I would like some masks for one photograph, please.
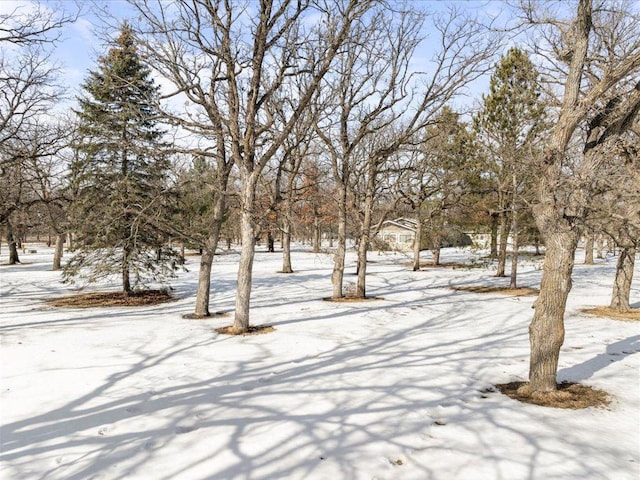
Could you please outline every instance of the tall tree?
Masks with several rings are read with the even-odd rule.
[[[61,97],[63,90],[56,82],[57,68],[51,60],[52,49],[60,35],[61,27],[75,20],[75,15],[67,13],[62,7],[53,16],[50,9],[35,3],[9,5],[10,10],[0,14],[0,184],[2,192],[0,200],[0,227],[5,227],[11,252],[11,261],[18,262],[18,255],[13,220],[18,211],[26,209],[39,200],[26,193],[33,170],[29,171],[34,159],[33,146],[41,140],[37,138],[40,126],[56,101]]]
[[[337,241],[332,278],[333,299],[342,297],[347,218],[347,206],[358,168],[366,174],[366,186],[362,204],[356,208],[362,215],[358,242],[360,247],[358,296],[364,296],[366,267],[366,246],[374,233],[371,229],[373,200],[387,162],[394,157],[402,147],[416,138],[416,132],[433,123],[438,111],[464,89],[467,84],[485,71],[487,59],[493,55],[495,48],[492,39],[454,7],[441,14],[426,17],[440,46],[435,53],[428,73],[421,75],[411,71],[411,56],[419,50],[424,14],[411,8],[394,10],[385,7],[371,15],[354,29],[348,41],[349,48],[340,54],[334,70],[327,80],[326,96],[317,102],[325,107],[325,115],[320,116],[317,132],[324,143],[332,168],[337,191],[336,208],[338,215]]]
[[[579,0],[572,18],[563,20],[561,12],[552,10],[553,5],[545,4],[545,9],[535,2],[525,2],[523,13],[529,24],[537,29],[534,49],[548,58],[549,78],[555,82],[561,78],[562,86],[556,120],[536,159],[538,183],[536,203],[533,210],[537,225],[545,241],[546,251],[540,293],[534,305],[534,316],[529,328],[531,351],[528,390],[536,394],[556,391],[556,378],[560,349],[564,341],[564,315],[571,284],[574,256],[590,196],[600,152],[632,125],[640,107],[640,84],[637,80],[640,70],[640,15],[622,2],[593,7],[593,0]],[[569,144],[579,132],[580,126],[588,130],[584,156],[571,177],[567,178]]]
[[[130,1],[138,10],[157,47],[147,51],[180,87],[180,91],[201,105],[215,131],[221,132],[220,138],[232,164],[238,169],[241,187],[238,197],[241,215],[242,247],[239,265],[235,316],[233,330],[240,334],[248,329],[253,264],[257,231],[257,190],[262,173],[283,147],[284,143],[305,111],[336,56],[348,38],[352,25],[366,14],[375,0],[332,0],[321,5],[314,2],[286,0],[265,0],[255,4],[243,5],[236,2],[215,2],[208,0],[178,0],[169,10],[162,2]],[[293,82],[299,86],[283,122],[278,116],[274,105]],[[200,73],[211,81],[206,89],[199,80]],[[185,120],[187,126],[197,125],[199,118],[197,114],[193,121]],[[166,55],[168,62],[157,58]],[[185,59],[194,63],[185,65]]]
[[[518,48],[511,48],[502,58],[490,80],[489,94],[483,97],[483,108],[474,118],[474,126],[486,151],[488,177],[492,180],[496,198],[496,205],[494,211],[498,214],[500,225],[500,239],[497,276],[505,276],[505,269],[507,253],[507,239],[511,234],[513,246],[511,285],[515,289],[517,265],[518,221],[524,207],[523,194],[531,189],[525,187],[532,182],[532,155],[547,127],[545,115],[545,105],[542,101],[542,89],[538,79],[539,74],[526,53]]]
[[[67,281],[79,277],[91,282],[103,277],[117,274],[121,276],[123,293],[128,294],[136,287],[143,286],[148,279],[163,280],[173,274],[172,252],[166,249],[163,255],[157,253],[164,246],[163,228],[166,176],[169,165],[168,157],[162,150],[161,138],[163,133],[157,123],[158,88],[150,77],[150,71],[142,63],[136,49],[134,35],[128,24],[124,24],[114,44],[107,54],[98,60],[98,70],[90,72],[83,85],[84,95],[78,99],[80,106],[77,111],[79,140],[74,147],[78,154],[71,167],[71,182],[74,198],[70,209],[72,229],[76,237],[75,252],[64,271]]]
[[[438,266],[442,239],[450,228],[447,224],[454,207],[462,206],[471,189],[471,183],[477,179],[479,170],[474,157],[476,149],[472,132],[468,131],[466,124],[460,121],[460,115],[448,106],[444,106],[434,120],[434,124],[426,128],[419,149],[415,150],[407,167],[400,178],[403,185],[401,193],[414,212],[417,225],[416,240],[413,247],[413,271],[420,271],[420,252],[424,227],[428,227],[425,233],[432,251],[434,264]]]

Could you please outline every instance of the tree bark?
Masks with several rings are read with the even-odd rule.
[[[339,192],[338,213],[338,226],[336,244],[337,242],[336,250],[334,254],[334,262],[332,274],[332,298],[336,299],[343,298],[343,283],[346,249],[346,188],[343,184],[338,187]]]
[[[282,244],[283,250],[283,262],[282,273],[293,273],[291,258],[291,234],[289,229],[283,232]]]
[[[620,249],[617,266],[610,308],[620,312],[627,312],[631,310],[630,301],[630,293],[634,270],[636,247],[630,246],[626,246]]]
[[[13,230],[12,226],[8,221],[7,223],[6,237],[7,241],[9,250],[9,264],[14,265],[20,262],[18,253],[17,242]]]
[[[491,213],[491,232],[490,255],[491,258],[498,258],[498,236],[499,218],[499,214],[495,213]]]
[[[534,304],[534,316],[529,328],[531,352],[529,377],[531,390],[544,392],[556,390],[556,378],[560,349],[564,341],[564,315],[568,296],[572,285],[571,276],[574,264],[574,256],[579,236],[577,232],[568,227],[546,235],[546,253],[543,269],[543,273],[539,295]]]
[[[594,234],[588,234],[586,238],[585,247],[585,256],[584,265],[594,265]]]
[[[214,203],[211,220],[209,234],[205,241],[201,251],[200,268],[198,276],[198,284],[197,288],[194,315],[196,317],[206,317],[210,316],[210,301],[211,279],[214,258],[218,245],[227,207],[226,191],[231,168],[231,164],[226,161],[226,157],[222,157],[217,160],[218,170],[216,181],[216,188],[217,190],[214,194]],[[218,139],[219,145],[222,146],[222,141]]]
[[[440,239],[439,237],[435,239],[435,243],[436,242],[433,246],[432,254],[433,256],[433,265],[438,266],[440,265],[441,248],[440,243]]]
[[[413,271],[420,271],[420,254],[421,248],[422,226],[422,220],[419,214],[416,217],[416,229],[413,247]]]
[[[198,284],[196,294],[194,317],[206,317],[210,316],[209,306],[210,300],[210,288],[212,268],[215,248],[203,247],[200,260],[200,267],[198,277]]]
[[[598,235],[596,243],[596,255],[598,259],[602,259],[604,258],[603,251],[603,240],[602,235]]]
[[[320,253],[321,247],[321,236],[320,221],[320,217],[318,213],[314,210],[313,229],[313,236],[312,240],[313,244],[313,253]]]
[[[57,234],[56,237],[55,249],[54,253],[53,264],[52,270],[56,271],[61,269],[61,262],[63,255],[64,245],[66,236],[65,232],[61,234]]]
[[[517,280],[518,258],[518,251],[519,247],[518,240],[518,228],[517,215],[515,209],[512,212],[512,223],[511,227],[512,235],[512,250],[511,261],[510,284],[510,289],[517,289]]]
[[[125,245],[123,248],[122,273],[122,283],[123,293],[127,296],[131,293],[130,270],[130,263],[131,251],[129,246]]]
[[[255,205],[255,182],[243,182],[241,222],[241,230],[242,244],[237,277],[237,288],[235,310],[235,315],[233,329],[236,334],[247,332],[250,325],[250,300],[252,285],[252,277],[253,263],[255,254],[256,238],[257,231],[253,216],[253,209]]]
[[[291,202],[289,198],[287,198],[284,208],[284,218],[282,222],[282,237],[283,259],[282,273],[293,273],[291,258],[291,221],[292,213]]]
[[[506,212],[500,212],[500,224],[499,245],[498,264],[497,271],[495,275],[497,277],[504,277],[505,275],[506,260],[507,254],[507,242],[509,234],[509,230]]]

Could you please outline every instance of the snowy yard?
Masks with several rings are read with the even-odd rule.
[[[1,396],[1,429],[0,476],[5,479],[147,479],[151,480],[258,479],[480,479],[637,480],[640,475],[640,324],[588,317],[578,308],[608,304],[616,258],[591,266],[577,265],[566,317],[566,337],[560,360],[559,380],[577,381],[608,391],[614,398],[609,408],[564,411],[519,403],[498,393],[482,393],[493,384],[528,378],[528,330],[534,298],[454,291],[449,287],[499,282],[488,268],[409,270],[403,254],[370,254],[368,293],[384,299],[360,303],[332,303],[321,300],[331,295],[331,256],[296,250],[293,255],[294,275],[280,275],[281,255],[260,252],[256,255],[251,324],[272,324],[276,331],[263,335],[240,337],[217,335],[214,328],[232,323],[232,317],[190,321],[181,317],[193,310],[199,258],[189,256],[188,271],[173,282],[175,302],[146,307],[71,309],[48,307],[43,300],[72,293],[74,289],[59,283],[59,273],[50,271],[51,252],[39,245],[36,253],[22,255],[23,266],[0,266]],[[215,257],[211,311],[233,311],[237,254]],[[536,287],[540,278],[540,261],[525,260],[519,283]],[[461,261],[472,253],[446,248],[442,261]],[[631,301],[639,306],[638,266]],[[354,272],[354,257],[350,254],[349,273]],[[4,247],[0,263],[8,261]]]

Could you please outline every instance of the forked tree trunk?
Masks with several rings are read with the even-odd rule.
[[[584,265],[594,265],[594,234],[590,234],[586,237],[585,248],[585,256]]]
[[[339,188],[338,217],[338,222],[337,237],[336,241],[337,245],[334,255],[334,262],[332,274],[332,298],[337,299],[343,297],[343,284],[346,249],[346,188],[342,184]]]
[[[64,246],[66,234],[57,234],[56,237],[55,249],[54,253],[53,264],[52,270],[56,271],[61,269],[61,262],[63,255]]]
[[[497,271],[495,275],[497,277],[504,277],[505,273],[507,253],[507,242],[509,234],[508,219],[505,211],[500,214],[500,236],[499,243],[498,264]]]
[[[544,392],[556,390],[556,378],[560,349],[564,341],[564,316],[567,300],[572,284],[571,277],[574,264],[574,256],[579,236],[577,232],[568,226],[558,226],[557,231],[546,235],[546,254],[543,266],[543,273],[539,295],[534,304],[534,316],[529,328],[531,350],[529,380],[532,391],[540,391]]]
[[[422,220],[419,213],[416,218],[416,229],[413,247],[413,271],[420,271],[420,253],[421,249],[422,227]]]
[[[630,301],[630,293],[634,270],[636,247],[626,246],[620,249],[617,266],[610,308],[620,312],[627,312],[631,310]]]

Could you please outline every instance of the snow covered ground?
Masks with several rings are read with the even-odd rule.
[[[232,317],[189,321],[181,316],[192,311],[197,277],[198,257],[189,258],[189,269],[174,282],[176,302],[140,308],[61,309],[47,306],[43,300],[73,292],[72,288],[59,283],[59,274],[50,270],[52,251],[37,245],[38,253],[22,255],[23,266],[0,266],[1,398],[1,479],[236,479],[577,479],[637,480],[640,476],[640,324],[587,317],[578,308],[608,304],[615,265],[614,257],[591,267],[578,264],[566,318],[567,333],[560,360],[559,379],[581,382],[611,392],[615,401],[606,409],[560,410],[519,403],[500,394],[480,392],[493,384],[526,379],[528,368],[528,326],[533,298],[451,291],[450,286],[506,282],[493,278],[488,268],[409,270],[404,254],[371,254],[367,292],[384,300],[356,303],[329,303],[321,299],[330,295],[331,256],[296,250],[293,255],[294,275],[279,274],[281,255],[259,252],[256,257],[251,324],[272,324],[277,330],[265,335],[237,337],[218,335],[212,329],[231,323]],[[237,254],[216,256],[211,311],[233,311]],[[528,260],[521,270],[521,284],[538,286],[541,263]],[[470,252],[446,248],[442,261],[456,261],[471,256]],[[640,292],[635,281],[631,301],[639,307]],[[354,256],[349,256],[349,273],[354,271]],[[5,246],[0,261],[7,262]]]

